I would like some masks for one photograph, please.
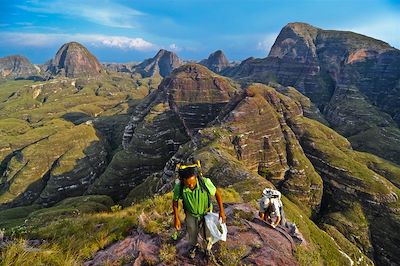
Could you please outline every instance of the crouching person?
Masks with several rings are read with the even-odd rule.
[[[178,171],[179,179],[174,188],[173,203],[174,224],[177,230],[181,230],[181,222],[178,213],[178,202],[180,198],[183,203],[183,208],[185,212],[186,218],[185,218],[190,246],[188,257],[194,258],[199,247],[198,240],[198,234],[201,234],[203,239],[206,241],[206,254],[207,258],[212,257],[211,249],[212,245],[211,235],[205,223],[204,218],[207,212],[212,212],[212,204],[209,196],[215,196],[219,207],[219,216],[225,224],[225,216],[222,198],[219,190],[217,189],[209,178],[204,178],[201,174],[200,164],[199,160],[196,164],[190,165],[178,165]]]
[[[269,188],[263,190],[262,197],[259,202],[260,209],[259,214],[260,218],[269,223],[274,228],[279,224],[284,226],[286,221],[285,220],[283,210],[283,205],[281,199],[281,194],[279,191]]]
[[[262,219],[268,223],[274,228],[279,225],[289,234],[296,243],[301,244],[304,240],[303,236],[299,231],[295,223],[289,222],[291,221],[286,220],[281,199],[281,194],[278,190],[270,189],[272,188],[267,188],[263,190],[262,198],[259,200],[260,208],[259,215],[261,219]]]

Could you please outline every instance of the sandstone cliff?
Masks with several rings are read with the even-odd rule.
[[[398,86],[400,78],[400,51],[381,41],[355,33],[320,29],[304,23],[290,23],[282,29],[267,58],[261,59],[251,59],[243,61],[241,65],[235,68],[227,70],[225,74],[239,79],[263,82],[274,81],[286,86],[293,86],[312,100],[317,106],[334,129],[350,139],[356,149],[374,153],[389,160],[399,163],[398,152],[400,131],[398,127],[400,121],[398,116],[400,103]]]
[[[154,91],[135,108],[130,121],[125,129],[123,140],[124,150],[117,153],[104,173],[90,188],[89,193],[98,193],[110,195],[118,199],[122,199],[127,196],[128,192],[153,173],[163,169],[165,164],[174,154],[180,146],[190,140],[190,136],[196,133],[199,129],[203,128],[217,116],[222,107],[226,104],[237,89],[232,82],[225,78],[216,75],[203,66],[194,64],[183,66],[177,69],[167,78],[163,80],[158,89]]]
[[[82,45],[76,42],[71,42],[63,45],[57,52],[54,58],[49,61],[47,65],[47,71],[53,75],[59,75],[69,77],[90,77],[97,76],[101,73],[102,69],[101,65],[95,57]]]

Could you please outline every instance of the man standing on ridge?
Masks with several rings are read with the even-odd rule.
[[[219,207],[219,217],[225,224],[225,216],[222,198],[219,189],[216,188],[210,179],[202,176],[199,161],[195,164],[189,165],[178,165],[179,182],[177,182],[174,188],[173,203],[174,225],[177,230],[181,230],[181,222],[178,213],[178,203],[179,199],[182,199],[186,218],[187,230],[191,247],[188,256],[193,259],[199,246],[197,242],[198,234],[201,233],[206,242],[206,255],[208,259],[212,256],[211,249],[212,247],[211,234],[205,224],[204,217],[206,213],[212,211],[212,204],[210,200],[210,195],[215,196]]]

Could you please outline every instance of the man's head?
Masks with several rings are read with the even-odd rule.
[[[179,176],[183,181],[185,186],[192,190],[196,187],[197,183],[196,174],[196,167],[186,167],[188,168],[180,169],[178,171]]]

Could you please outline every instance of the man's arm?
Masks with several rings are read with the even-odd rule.
[[[174,225],[177,230],[180,230],[181,228],[181,223],[179,217],[178,205],[178,201],[177,200],[173,200],[173,207],[174,221]]]
[[[224,211],[223,203],[221,193],[218,187],[216,190],[215,196],[219,207],[219,218],[223,219],[222,220],[222,223],[225,223],[226,221],[226,219]]]

